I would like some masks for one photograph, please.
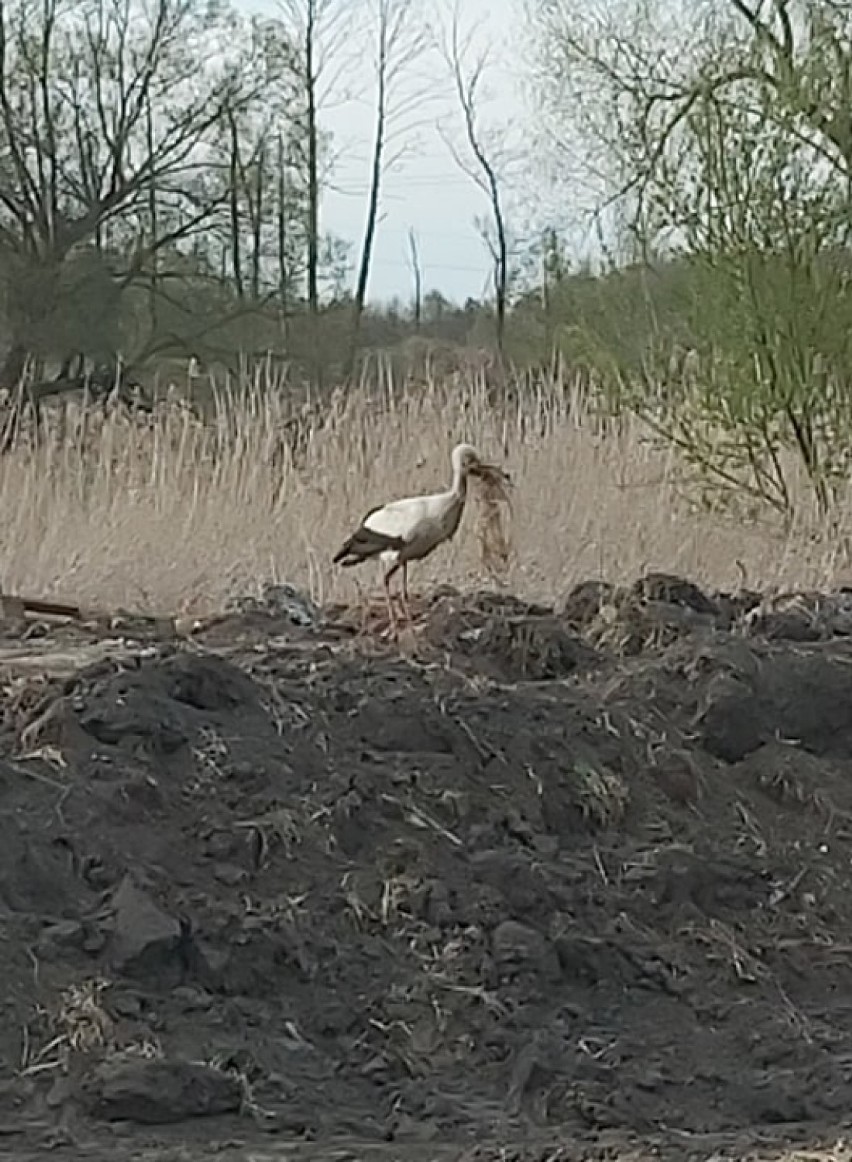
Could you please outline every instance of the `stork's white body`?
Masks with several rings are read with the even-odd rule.
[[[389,587],[390,580],[400,566],[403,571],[403,604],[408,605],[407,580],[407,565],[409,561],[423,559],[455,534],[460,524],[466,499],[468,473],[480,463],[478,453],[471,445],[461,444],[453,449],[452,458],[453,477],[451,487],[446,491],[428,495],[395,500],[368,512],[359,526],[334,557],[334,562],[350,566],[371,558],[377,558],[390,567],[384,577],[390,620],[395,627]]]
[[[385,549],[378,555],[384,564],[393,565],[423,558],[455,534],[459,526],[465,503],[465,489],[458,493],[451,491],[424,496],[400,499],[375,510],[364,519],[363,527],[388,537],[401,539],[404,543],[403,547]]]

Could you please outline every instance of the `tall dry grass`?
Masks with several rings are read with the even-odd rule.
[[[818,526],[806,511],[786,530],[767,512],[746,519],[696,511],[686,499],[682,468],[675,457],[654,447],[636,421],[604,436],[580,397],[564,384],[524,394],[498,412],[490,405],[483,381],[468,381],[356,390],[305,419],[302,446],[293,455],[282,438],[291,411],[284,394],[256,389],[220,402],[214,416],[203,424],[181,407],[165,406],[145,425],[117,413],[104,420],[84,411],[64,417],[63,431],[49,431],[34,449],[21,448],[0,459],[0,584],[7,591],[158,611],[215,609],[236,592],[252,590],[266,580],[290,580],[322,601],[350,597],[378,581],[373,565],[340,573],[329,564],[335,549],[368,507],[387,498],[438,488],[448,479],[450,447],[459,439],[473,441],[488,458],[509,468],[515,484],[512,532],[514,555],[506,582],[512,592],[532,598],[555,599],[581,578],[630,579],[647,569],[673,571],[714,586],[735,587],[742,582],[741,562],[750,585],[765,587],[821,587],[850,581],[845,515],[839,532]],[[472,515],[467,513],[456,541],[411,571],[413,590],[444,581],[468,586],[485,582]]]

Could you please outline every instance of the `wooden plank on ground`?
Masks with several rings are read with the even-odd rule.
[[[0,622],[14,624],[25,622],[29,616],[45,618],[57,618],[67,621],[92,623],[106,631],[118,631],[124,628],[128,631],[128,636],[133,636],[133,631],[143,628],[150,631],[150,636],[162,640],[173,638],[178,634],[175,618],[152,615],[132,614],[125,611],[111,611],[86,609],[82,605],[4,593],[0,590]]]

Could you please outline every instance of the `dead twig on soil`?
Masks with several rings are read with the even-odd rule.
[[[700,928],[696,925],[689,925],[683,930],[683,934],[693,936],[698,942],[724,951],[724,958],[732,969],[737,979],[744,983],[754,984],[771,978],[771,974],[764,964],[744,947],[730,927],[718,919],[711,919],[707,928]],[[708,959],[712,958],[713,953],[709,952]]]
[[[428,815],[422,809],[411,803],[406,803],[394,796],[384,794],[380,797],[383,801],[393,803],[401,808],[405,816],[413,825],[422,829],[431,829],[444,837],[456,847],[464,847],[463,841],[457,836]]]

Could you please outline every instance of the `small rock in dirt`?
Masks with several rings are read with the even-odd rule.
[[[214,999],[211,994],[203,989],[190,986],[179,986],[173,990],[172,995],[173,999],[181,1004],[185,1011],[206,1011],[210,1009]]]
[[[113,968],[120,972],[142,975],[156,974],[175,959],[181,940],[181,929],[178,921],[162,910],[148,894],[139,889],[127,875],[113,894],[114,919],[109,955]]]
[[[543,935],[534,929],[515,920],[506,920],[499,924],[492,934],[492,947],[497,964],[505,966],[538,968],[545,960],[547,949],[547,943]]]
[[[133,1059],[118,1061],[113,1059],[101,1063],[84,1082],[83,1092],[92,1114],[109,1121],[122,1120],[149,1125],[176,1123],[191,1118],[236,1112],[240,1109],[243,1095],[239,1080],[233,1076],[199,1063],[176,1059]]]
[[[621,980],[619,956],[605,939],[574,933],[565,917],[555,916],[551,923],[551,935],[562,973],[567,979],[584,984],[594,984],[603,979]]]
[[[709,753],[729,763],[735,763],[759,747],[764,740],[762,716],[756,709],[754,693],[744,680],[726,674],[721,674],[714,677],[708,685],[707,696],[701,724],[701,740],[704,747]]]

